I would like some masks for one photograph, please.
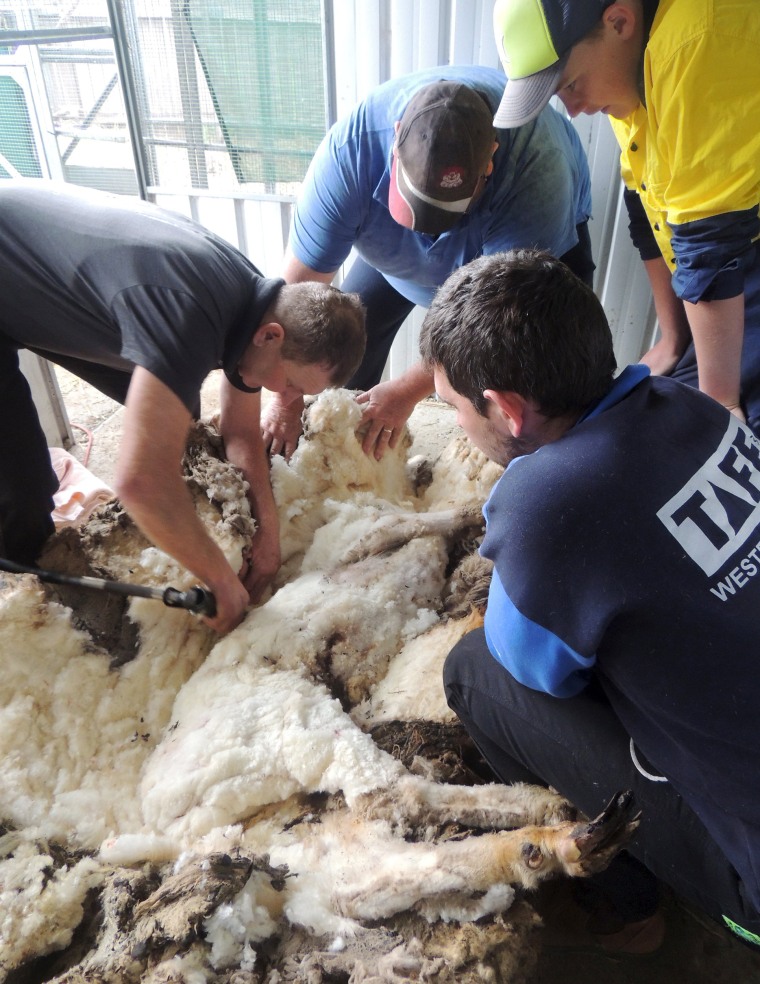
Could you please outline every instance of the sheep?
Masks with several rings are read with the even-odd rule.
[[[371,728],[384,720],[452,719],[442,697],[437,668],[451,644],[473,621],[445,618],[451,583],[478,579],[448,570],[460,544],[478,537],[482,502],[499,471],[460,440],[442,456],[428,488],[418,488],[419,470],[407,460],[408,437],[381,464],[363,455],[356,435],[361,411],[349,393],[333,390],[310,407],[306,436],[290,462],[274,460],[271,475],[280,516],[284,564],[272,595],[221,641],[186,614],[140,598],[130,601],[127,615],[136,628],[137,654],[114,662],[88,630],[92,615],[80,604],[75,618],[59,597],[26,576],[0,597],[0,646],[5,655],[0,721],[0,748],[5,764],[0,784],[7,831],[0,841],[0,970],[23,967],[44,954],[67,953],[72,939],[93,935],[88,953],[64,960],[58,980],[221,981],[236,972],[244,980],[322,980],[339,965],[358,978],[391,981],[424,972],[436,980],[485,980],[514,962],[515,934],[526,939],[532,923],[515,902],[515,885],[531,887],[552,874],[582,875],[605,864],[638,823],[624,798],[594,821],[576,819],[571,806],[552,792],[528,786],[451,786],[408,768],[373,741]],[[45,561],[122,580],[190,587],[189,575],[143,540],[115,501],[101,508],[81,532],[57,536]],[[221,458],[213,428],[195,431],[186,460],[188,482],[205,524],[232,562],[240,562],[252,524],[241,479]],[[431,685],[415,707],[408,678],[422,651]],[[100,899],[100,916],[92,915],[92,896]],[[435,925],[447,924],[449,945]],[[487,831],[470,838],[465,828]]]

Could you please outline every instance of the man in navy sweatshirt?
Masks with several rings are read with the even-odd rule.
[[[440,397],[455,407],[463,430],[488,456],[507,467],[485,506],[487,529],[481,551],[494,565],[484,629],[468,634],[448,656],[444,676],[447,698],[500,780],[549,783],[590,816],[618,789],[632,788],[644,818],[629,850],[587,886],[583,902],[597,920],[589,925],[607,947],[642,953],[657,948],[665,932],[657,896],[658,878],[754,947],[760,947],[760,675],[757,670],[760,593],[760,442],[735,415],[695,389],[633,364],[617,376],[609,327],[598,299],[566,266],[541,251],[516,251],[475,260],[452,275],[436,296],[422,328],[420,347]]]

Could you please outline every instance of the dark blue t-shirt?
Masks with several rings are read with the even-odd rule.
[[[223,368],[233,385],[240,386],[236,365],[282,285],[282,280],[266,279],[239,251],[195,222],[180,215],[137,200],[45,181],[7,180],[0,183],[0,332],[19,346],[51,356],[64,355],[129,372],[138,364],[157,377],[193,412],[203,380],[214,368]]]

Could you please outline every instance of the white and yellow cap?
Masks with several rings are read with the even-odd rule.
[[[513,128],[529,122],[538,115],[558,88],[565,62],[571,48],[593,29],[612,0],[496,0],[493,13],[495,37],[501,61],[508,80],[502,100],[494,118],[494,125],[499,128]]]

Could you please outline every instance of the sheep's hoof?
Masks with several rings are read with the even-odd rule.
[[[568,867],[578,869],[577,874],[590,874],[604,869],[612,858],[626,843],[639,825],[641,812],[634,813],[633,793],[629,791],[616,793],[599,816],[590,822],[576,824],[568,833],[567,837],[559,848],[559,854]]]

